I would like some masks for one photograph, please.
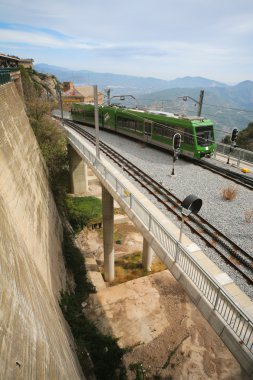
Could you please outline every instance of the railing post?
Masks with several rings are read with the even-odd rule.
[[[151,231],[151,227],[152,219],[150,212],[149,214],[148,227],[149,231]]]
[[[175,263],[177,263],[179,254],[179,242],[178,240],[176,248]]]
[[[237,167],[239,167],[240,163],[241,154],[241,150],[239,150],[239,156],[237,162]]]
[[[219,286],[217,293],[215,302],[214,307],[214,309],[215,311],[218,303],[220,292],[220,288]]]

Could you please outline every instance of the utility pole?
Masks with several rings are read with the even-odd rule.
[[[96,143],[96,156],[99,160],[100,156],[99,145],[99,119],[98,102],[98,98],[97,85],[95,85],[93,86],[94,94],[94,102],[95,120],[95,125]]]
[[[199,100],[197,100],[187,95],[185,96],[179,97],[177,98],[184,100],[182,101],[187,101],[189,99],[193,101],[197,104],[198,104],[198,112],[197,116],[201,116],[203,102],[204,94],[204,90],[201,90],[200,93]]]
[[[106,90],[107,98],[107,105],[110,106],[110,89],[108,89]]]
[[[200,118],[202,109],[204,94],[204,90],[201,90],[200,93],[198,105],[198,115]]]
[[[63,112],[63,106],[62,99],[62,95],[60,87],[59,87],[58,91],[60,104],[61,116],[62,127],[64,125]]]

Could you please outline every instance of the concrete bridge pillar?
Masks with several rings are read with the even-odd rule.
[[[149,244],[147,240],[143,237],[143,245],[142,262],[143,268],[148,271],[152,270],[151,269],[152,262],[153,256],[153,251]]]
[[[103,221],[103,235],[104,257],[104,271],[105,281],[109,282],[113,281],[115,277],[114,264],[114,235],[113,237],[114,231],[114,215],[113,198],[104,186],[102,186],[102,199]]]
[[[84,193],[88,191],[88,172],[87,165],[83,160],[72,147],[69,144],[70,169],[71,183],[71,192],[74,194],[80,194]]]

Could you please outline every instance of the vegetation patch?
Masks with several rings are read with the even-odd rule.
[[[116,258],[115,263],[115,280],[110,285],[115,285],[129,281],[151,274],[167,269],[160,261],[156,260],[153,263],[151,267],[151,271],[147,271],[143,269],[142,263],[141,252],[137,252],[132,254],[126,255],[119,258]]]
[[[93,222],[97,223],[102,222],[102,203],[100,199],[92,196],[86,197],[76,197],[66,196],[66,202],[67,210],[69,221],[71,225],[75,232],[78,232],[83,229],[83,227]]]
[[[227,200],[231,201],[235,199],[238,193],[238,188],[235,186],[229,186],[227,187],[222,189],[221,191],[221,195],[223,199],[227,201]]]
[[[129,369],[133,372],[134,372],[135,376],[135,380],[144,380],[146,379],[147,371],[144,367],[142,363],[141,362],[137,362],[129,365]]]
[[[49,180],[56,204],[62,209],[64,206],[64,199],[68,189],[69,170],[67,144],[67,140],[63,132],[59,127],[56,121],[51,118],[50,113],[55,104],[54,101],[48,101],[41,96],[43,88],[43,86],[33,81],[32,72],[22,67],[20,67],[26,110],[31,125],[38,142],[40,148],[48,169]]]

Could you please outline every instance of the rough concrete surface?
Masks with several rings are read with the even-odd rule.
[[[119,338],[120,347],[133,347],[132,351],[124,355],[124,362],[128,371],[128,379],[135,379],[135,373],[129,369],[130,364],[141,363],[149,379],[158,373],[162,379],[195,380],[211,379],[216,380],[236,380],[248,378],[232,355],[217,336],[195,307],[168,270],[102,290],[95,294],[90,296],[88,305],[85,309],[85,313],[103,332]]]
[[[58,304],[59,293],[65,286],[66,277],[61,249],[62,229],[59,218],[47,180],[47,171],[42,159],[39,148],[25,112],[23,104],[13,83],[0,86],[0,162],[1,166],[0,175],[0,380],[27,379],[79,379],[83,377],[74,349],[74,343]]]

